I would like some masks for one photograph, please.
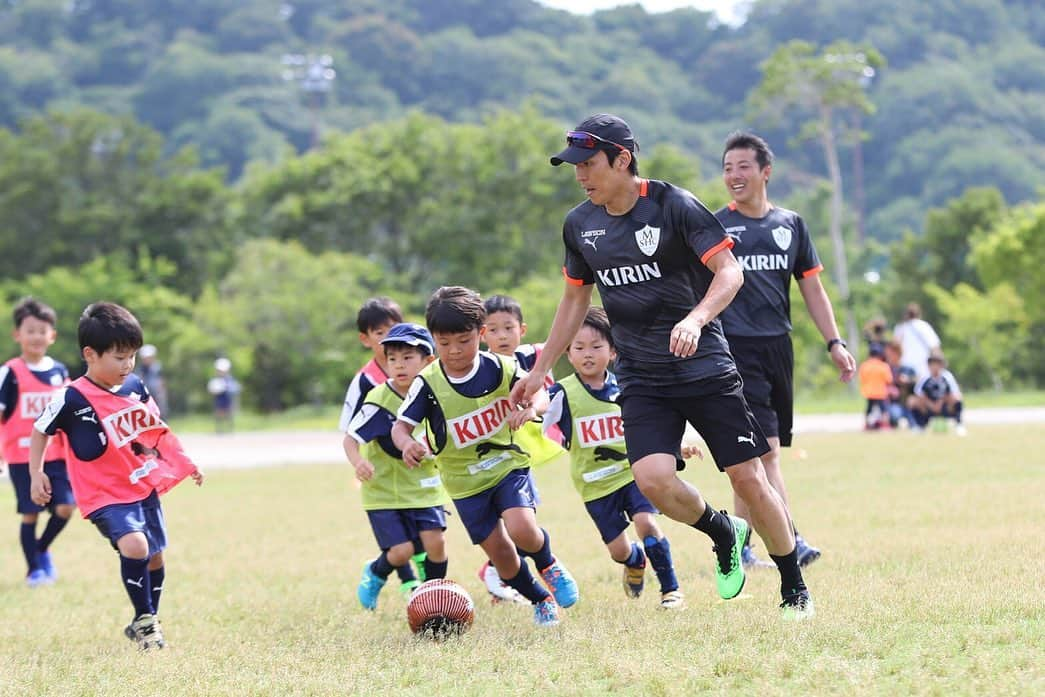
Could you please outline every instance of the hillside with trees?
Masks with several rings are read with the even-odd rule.
[[[87,297],[105,296],[137,305],[160,326],[156,338],[188,395],[215,353],[233,353],[259,405],[269,408],[333,399],[360,357],[351,326],[354,307],[368,292],[396,293],[415,315],[431,288],[448,281],[531,296],[532,331],[543,332],[558,293],[559,224],[578,193],[570,175],[546,165],[564,129],[597,109],[619,113],[632,123],[642,144],[642,173],[685,183],[713,207],[727,200],[716,174],[725,134],[742,126],[766,135],[778,154],[771,194],[808,218],[825,261],[840,244],[852,283],[844,300],[858,324],[878,313],[893,319],[907,300],[920,300],[956,351],[954,361],[971,387],[1045,382],[1045,360],[1030,348],[1045,337],[1041,297],[1025,294],[1038,277],[1045,178],[1045,12],[1035,0],[934,0],[913,5],[895,0],[755,0],[745,24],[731,28],[694,9],[650,15],[636,5],[580,17],[526,0],[346,0],[334,3],[317,0],[0,0],[0,276],[5,300],[31,291],[51,300],[71,323]],[[835,155],[826,157],[814,103],[797,99],[796,73],[781,72],[787,61],[840,64],[858,59],[869,70],[831,110]],[[798,382],[810,390],[829,385],[815,336],[799,322],[799,352],[809,350],[809,366]],[[989,328],[1005,338],[1000,347],[969,345],[969,327]],[[271,348],[299,340],[300,360],[270,366]],[[1019,279],[1001,276],[991,263],[1019,252]],[[74,349],[67,324],[59,348],[70,363]],[[307,294],[294,288],[320,274]],[[332,375],[316,383],[316,362]]]

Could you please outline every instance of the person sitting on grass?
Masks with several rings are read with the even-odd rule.
[[[912,403],[912,410],[918,429],[925,429],[932,417],[953,418],[955,423],[955,433],[960,436],[966,435],[966,430],[962,422],[962,393],[954,376],[946,367],[946,360],[941,352],[935,351],[928,358],[929,375],[921,379],[915,387]]]

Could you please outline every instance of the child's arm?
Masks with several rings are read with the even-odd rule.
[[[409,467],[414,468],[418,467],[427,454],[425,447],[412,436],[415,426],[409,422],[399,418],[392,427],[391,438],[395,447],[401,451],[404,463]]]
[[[374,468],[371,462],[362,456],[359,444],[352,435],[346,433],[343,443],[343,448],[349,461],[355,469],[356,477],[361,481],[367,481],[374,475]]]
[[[52,491],[49,478],[44,471],[44,455],[50,437],[34,428],[33,427],[30,440],[29,469],[31,484],[30,492],[32,501],[38,505],[45,505],[50,502]]]

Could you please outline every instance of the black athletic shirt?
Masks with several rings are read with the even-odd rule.
[[[604,208],[586,201],[568,212],[563,228],[565,251],[564,272],[567,282],[578,285],[596,284],[612,327],[612,336],[618,355],[616,371],[622,392],[639,385],[654,387],[692,382],[736,371],[717,318],[703,328],[695,355],[679,359],[669,351],[670,331],[702,300],[714,276],[704,263],[716,253],[733,245],[712,213],[688,191],[659,180],[644,180],[637,203],[628,213],[618,216],[609,215]]]
[[[783,208],[774,208],[762,219],[749,218],[736,210],[734,202],[714,213],[734,243],[733,252],[744,270],[745,283],[733,301],[722,313],[721,320],[727,338],[740,337],[765,337],[787,335],[792,329],[790,314],[790,284],[792,275],[798,280],[818,273],[823,269],[804,221],[797,213]]]

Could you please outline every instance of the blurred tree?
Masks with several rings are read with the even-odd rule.
[[[247,177],[236,227],[255,235],[299,240],[311,250],[336,249],[365,255],[401,279],[403,286],[424,294],[445,283],[510,286],[544,266],[559,264],[561,253],[558,243],[563,214],[581,199],[571,179],[550,169],[547,157],[559,147],[563,132],[530,109],[518,113],[500,112],[479,125],[449,125],[434,117],[415,114],[402,121],[382,124],[328,140],[323,150],[311,152],[280,167],[254,171]]]
[[[947,345],[946,353],[950,369],[967,389],[991,387],[996,391],[1002,390],[1013,378],[1025,372],[1028,360],[1032,358],[1028,341],[1027,315],[1024,300],[1009,282],[1004,282],[984,292],[966,283],[958,283],[949,291],[933,283],[926,283],[926,291],[934,300],[943,318],[943,328],[948,336],[962,339]]]
[[[165,360],[172,343],[191,327],[192,301],[170,287],[179,271],[168,261],[143,257],[134,260],[127,253],[115,253],[108,256],[100,256],[80,266],[55,267],[17,281],[9,280],[0,285],[0,294],[4,307],[9,308],[21,297],[31,295],[54,307],[58,318],[57,339],[50,354],[66,364],[75,376],[83,372],[77,336],[78,321],[83,309],[92,302],[105,301],[120,303],[133,312],[142,324],[146,343],[156,344]],[[168,381],[174,380],[171,391],[178,405],[182,388],[172,371]]]
[[[226,193],[219,170],[198,170],[196,158],[189,150],[163,159],[161,136],[128,118],[115,118],[84,110],[67,113],[55,113],[26,120],[19,135],[0,129],[0,275],[15,279],[56,266],[74,266],[115,251],[165,257],[177,264],[181,272],[171,280],[181,291],[196,292],[214,257],[225,249],[222,235]]]
[[[839,112],[854,109],[867,114],[873,113],[874,107],[864,89],[863,82],[884,65],[882,56],[870,45],[856,46],[846,41],[837,41],[825,47],[818,53],[814,45],[801,41],[792,41],[777,49],[769,59],[762,64],[763,76],[761,83],[748,97],[754,114],[772,122],[787,110],[797,110],[808,118],[794,138],[798,141],[816,139],[822,147],[832,189],[830,232],[835,262],[833,271],[846,314],[847,336],[852,347],[856,347],[859,339],[853,309],[849,303],[850,294],[846,246],[842,231],[843,197],[841,170],[838,156]]]
[[[244,385],[244,402],[268,411],[306,403],[337,403],[353,374],[365,361],[363,348],[359,345],[355,317],[358,307],[371,295],[390,292],[391,284],[381,268],[358,256],[328,251],[314,256],[296,241],[256,240],[244,244],[231,271],[216,288],[211,286],[201,297],[194,312],[192,330],[179,337],[174,347],[175,355],[191,376],[203,400],[202,387],[216,355],[229,355]]]
[[[978,275],[990,290],[1010,284],[1023,300],[1027,321],[1026,345],[1031,349],[1026,358],[1025,375],[1039,385],[1045,384],[1045,353],[1040,348],[1045,345],[1045,256],[1045,203],[1039,202],[1018,207],[997,219],[989,234],[975,236],[972,243],[971,261]]]
[[[929,210],[925,218],[925,232],[921,235],[909,233],[892,246],[887,283],[890,289],[886,308],[893,320],[899,318],[904,307],[910,302],[917,302],[922,305],[924,318],[934,323],[942,319],[935,297],[927,291],[926,284],[931,281],[946,292],[962,282],[978,290],[984,289],[980,277],[968,258],[972,243],[988,234],[1003,216],[1006,205],[1000,192],[993,188],[968,189],[961,198],[950,201],[946,208]],[[954,342],[962,342],[967,338],[959,335],[950,337]]]

